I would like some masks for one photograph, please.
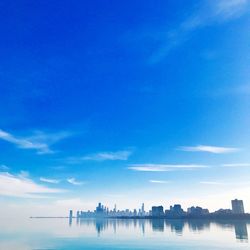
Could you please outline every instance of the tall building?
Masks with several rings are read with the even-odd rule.
[[[193,205],[192,207],[188,208],[187,213],[190,215],[199,216],[209,214],[209,210],[208,209],[204,209],[198,206],[194,207]]]
[[[78,210],[76,216],[78,218],[80,218],[80,212]]]
[[[152,216],[156,216],[157,217],[165,215],[164,214],[163,210],[163,206],[153,206],[152,209]]]
[[[69,213],[69,218],[72,218],[73,216],[73,210],[70,210]]]
[[[244,209],[243,200],[240,200],[236,199],[231,201],[232,207],[232,212],[235,214],[244,214]]]
[[[182,215],[184,212],[180,204],[175,204],[175,205],[170,207],[170,211],[174,214],[177,215]]]
[[[144,203],[142,203],[141,212],[142,215],[145,215]]]
[[[170,209],[165,211],[165,215],[167,216],[174,217],[181,217],[185,215],[186,215],[186,211],[185,213],[180,204],[175,204],[174,206],[170,206]]]
[[[96,208],[96,214],[100,214],[104,213],[104,206],[100,203],[98,203],[98,206]]]

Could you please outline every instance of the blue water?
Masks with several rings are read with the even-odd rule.
[[[220,221],[214,222],[197,220],[189,221],[175,220],[171,221],[167,220],[142,220],[86,219],[79,221],[73,219],[71,223],[68,219],[27,219],[23,220],[13,219],[0,220],[0,250],[53,250],[57,249],[64,250],[83,250],[87,249],[94,250],[104,249],[111,250],[129,250],[133,249],[140,250],[153,250],[157,249],[182,250],[211,249],[215,250],[220,249],[250,249],[250,245],[248,241],[248,232],[250,229],[250,222],[242,221]]]

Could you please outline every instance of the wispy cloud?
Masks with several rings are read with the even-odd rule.
[[[159,184],[166,184],[170,183],[170,181],[160,180],[149,180],[150,183]]]
[[[61,181],[56,179],[51,179],[42,177],[40,177],[40,181],[53,184],[57,184]]]
[[[151,63],[156,63],[160,61],[166,57],[171,50],[179,46],[189,39],[192,32],[193,32],[204,27],[222,23],[238,18],[244,14],[249,11],[249,0],[207,0],[205,1],[201,1],[200,5],[196,6],[196,10],[192,13],[174,28],[163,33],[161,40],[160,38],[161,44],[156,52],[154,52],[150,60]]]
[[[0,170],[3,171],[8,171],[10,168],[7,166],[3,164],[4,165],[0,165]]]
[[[209,166],[205,165],[198,165],[194,164],[182,165],[177,165],[159,164],[133,164],[131,165],[127,168],[134,171],[153,172],[164,172],[182,170],[193,170],[202,168],[206,168]]]
[[[71,157],[66,160],[70,163],[80,163],[83,161],[106,161],[108,160],[113,161],[117,160],[126,161],[132,153],[132,151],[126,150],[121,150],[123,151],[107,152],[101,152],[84,156],[82,157]]]
[[[178,148],[178,150],[192,152],[205,152],[217,154],[233,153],[238,151],[241,150],[237,148],[227,147],[210,146],[206,145],[200,145],[196,146],[183,146]]]
[[[18,175],[19,177],[24,178],[28,178],[30,175],[28,171],[23,170],[22,169]]]
[[[28,198],[44,198],[43,194],[51,194],[63,192],[65,190],[57,189],[53,189],[36,183],[32,180],[28,178],[13,175],[6,172],[4,173],[0,173],[0,195],[7,196],[19,197]]]
[[[82,159],[85,160],[105,161],[106,160],[127,160],[132,153],[133,152],[126,150],[122,150],[124,151],[108,152],[102,152],[91,155],[84,156]]]
[[[55,152],[49,146],[71,135],[70,134],[69,132],[63,132],[46,134],[46,133],[38,131],[34,133],[30,136],[23,137],[15,136],[11,134],[0,129],[0,139],[4,140],[13,144],[20,148],[25,149],[34,149],[39,154],[50,154]]]
[[[232,163],[228,164],[222,164],[223,167],[233,167],[237,168],[237,167],[241,168],[242,167],[250,167],[250,163]]]
[[[213,7],[213,15],[214,17],[219,19],[219,21],[222,20],[222,21],[240,17],[243,14],[248,11],[249,11],[248,6],[249,8],[249,0],[219,0],[218,2],[217,0]],[[214,1],[211,0],[209,1],[214,3]]]
[[[82,182],[78,181],[74,178],[69,178],[68,177],[67,182],[73,185],[82,185],[86,183],[87,182]]]

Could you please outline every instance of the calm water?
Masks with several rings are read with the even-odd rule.
[[[223,221],[213,222],[196,220],[187,222],[180,220],[171,221],[167,220],[121,220],[109,219],[105,220],[97,219],[87,219],[79,221],[73,219],[72,223],[67,219],[36,219],[14,220],[0,220],[0,250],[43,250],[48,249],[52,250],[59,249],[66,250],[83,249],[107,249],[111,250],[120,249],[124,250],[133,249],[161,250],[162,249],[184,250],[205,249],[213,250],[220,249],[250,249],[250,245],[248,241],[248,232],[250,229],[250,223],[241,221]]]

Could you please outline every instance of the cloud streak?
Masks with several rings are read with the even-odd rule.
[[[178,148],[178,150],[190,152],[205,152],[217,154],[222,154],[238,152],[240,149],[237,148],[227,147],[209,146],[207,145],[200,145],[196,146],[183,146]]]
[[[237,168],[240,167],[238,168],[245,167],[250,167],[250,163],[233,163],[229,164],[222,164],[223,167],[233,167]]]
[[[7,166],[3,164],[1,165],[0,166],[0,170],[3,171],[8,171],[10,168]]]
[[[81,157],[70,157],[68,160],[69,163],[80,163],[84,161],[114,161],[119,160],[124,161],[128,160],[129,157],[132,153],[132,151],[126,150],[120,150],[122,151],[108,152],[100,152],[93,154],[88,155]]]
[[[19,197],[26,198],[44,198],[43,194],[51,194],[60,193],[64,191],[65,190],[49,188],[45,186],[37,184],[32,180],[28,178],[13,175],[6,172],[2,172],[1,174],[0,172],[0,195],[5,196]]]
[[[80,182],[78,181],[74,178],[69,178],[68,177],[67,182],[73,185],[75,185],[79,186],[85,184],[85,182]]]
[[[54,151],[50,149],[50,144],[51,145],[69,136],[71,134],[67,132],[63,132],[52,134],[46,134],[42,132],[39,131],[34,133],[33,135],[25,137],[21,137],[15,136],[11,134],[0,129],[0,139],[6,141],[15,145],[19,148],[26,149],[31,149],[36,150],[37,154],[49,154],[54,153]]]
[[[58,184],[60,181],[61,180],[54,179],[50,179],[42,177],[40,177],[40,181],[43,182],[54,184]]]
[[[158,50],[153,53],[150,59],[150,63],[157,63],[164,59],[168,54],[171,50],[179,46],[189,39],[192,32],[193,32],[204,27],[222,23],[238,18],[244,14],[249,10],[249,0],[208,0],[204,1],[201,1],[201,3],[192,14],[191,14],[185,19],[174,29],[163,32],[162,38],[160,40],[161,45],[159,46]]]
[[[190,164],[186,165],[178,165],[160,164],[133,164],[128,167],[129,170],[145,172],[166,172],[170,171],[187,170],[192,170],[204,168],[206,168],[209,166],[205,165]]]
[[[150,183],[157,184],[166,184],[170,183],[170,181],[160,180],[149,180]]]

